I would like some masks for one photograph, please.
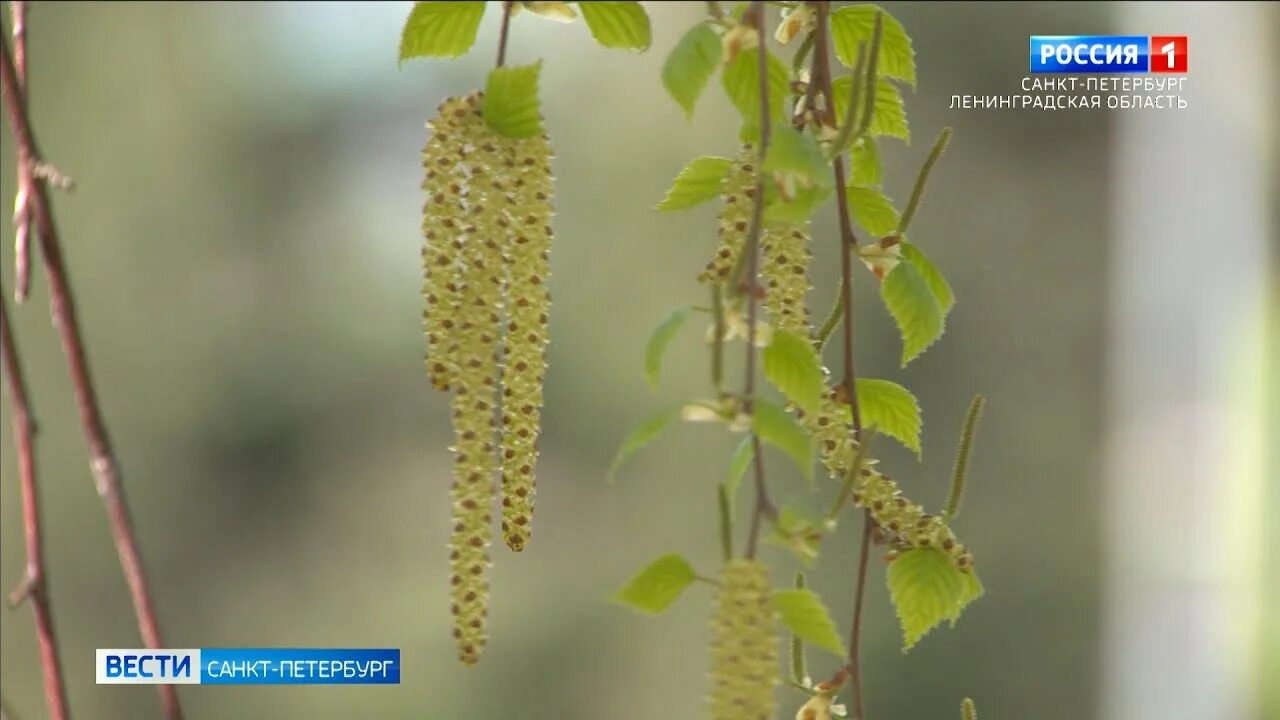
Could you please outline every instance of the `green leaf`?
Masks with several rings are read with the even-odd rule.
[[[754,458],[752,438],[748,433],[739,443],[731,457],[730,468],[725,485],[727,494],[732,502],[744,476]]]
[[[763,538],[765,542],[788,550],[807,567],[811,567],[818,556],[819,548],[823,535],[824,523],[808,513],[788,503],[781,509],[770,533]]]
[[[882,172],[877,143],[872,137],[863,137],[851,149],[851,183],[860,186],[880,186],[882,179]]]
[[[643,612],[656,615],[665,611],[696,578],[696,572],[684,558],[678,554],[668,554],[658,559],[646,567],[630,580],[626,586],[615,594],[614,600]]]
[[[874,425],[879,432],[896,439],[919,456],[921,452],[920,433],[922,423],[920,409],[916,398],[904,387],[888,380],[858,378],[856,382],[856,391],[862,422],[868,426]]]
[[[899,138],[910,144],[910,134],[903,99],[897,87],[883,78],[878,78],[876,96],[871,123],[867,132],[873,136],[890,136]],[[852,77],[846,76],[834,81],[832,85],[833,101],[837,117],[844,118],[851,91]]]
[[[660,211],[674,211],[688,209],[720,196],[723,181],[732,165],[732,160],[720,157],[704,156],[693,160],[680,171],[664,198],[655,208]]]
[[[646,378],[651,386],[656,388],[659,382],[661,370],[661,363],[667,347],[678,332],[689,316],[690,308],[682,307],[673,311],[653,333],[650,337],[646,347],[645,356],[645,370]]]
[[[802,472],[806,480],[812,481],[812,448],[809,436],[785,410],[777,405],[757,398],[754,404],[754,430],[763,441],[777,447],[787,454]]]
[[[801,179],[810,185],[823,185],[830,184],[830,176],[829,167],[821,149],[813,136],[785,124],[773,130],[767,155],[761,168],[766,172],[795,177]]]
[[[904,638],[904,652],[912,648],[927,633],[944,620],[954,619],[967,603],[966,598],[973,593],[972,587],[945,552],[935,548],[917,548],[903,552],[890,563],[887,573],[887,581],[892,601],[898,615]]]
[[[399,61],[419,57],[437,57],[442,58],[457,57],[466,53],[475,42],[477,31],[485,10],[486,2],[416,2],[403,28],[399,51]]]
[[[618,469],[634,454],[657,438],[665,429],[672,419],[678,416],[679,412],[668,409],[650,418],[635,428],[625,439],[616,454],[607,474],[607,479],[609,483],[613,482]]]
[[[765,202],[764,219],[766,223],[782,223],[802,226],[809,221],[816,209],[823,204],[832,193],[832,187],[826,185],[796,188],[791,199],[784,198],[775,183],[767,183],[765,189]]]
[[[592,2],[578,2],[579,9],[593,36],[599,44],[607,48],[645,50],[651,45],[651,30],[649,17],[639,2]]]
[[[899,222],[899,213],[888,198],[877,189],[865,187],[852,186],[845,189],[851,214],[867,232],[876,237],[883,237],[895,232]]]
[[[542,132],[542,120],[539,112],[538,83],[541,65],[541,61],[531,65],[498,67],[491,71],[488,77],[483,105],[483,113],[486,123],[495,131],[510,138],[523,139],[535,136]]]
[[[820,359],[810,341],[785,331],[775,331],[770,343],[762,352],[764,375],[796,405],[807,413],[816,412],[825,383]]]
[[[947,618],[950,622],[950,627],[954,628],[962,612],[973,602],[985,595],[985,590],[975,570],[971,568],[968,573],[961,573],[963,580],[963,589],[960,597]]]
[[[927,281],[913,263],[900,261],[887,275],[881,285],[881,298],[899,329],[903,343],[901,366],[904,367],[927,348],[942,335],[944,328],[944,314]]]
[[[845,650],[837,628],[820,597],[808,589],[775,590],[774,597],[774,604],[778,611],[781,620],[795,636],[810,644],[826,650],[841,658],[845,657]]]
[[[861,40],[870,46],[877,12],[884,12],[879,58],[877,64],[879,74],[903,80],[914,88],[916,81],[916,72],[914,54],[910,40],[902,24],[876,4],[859,4],[840,8],[831,14],[830,23],[836,54],[841,63],[852,68],[856,62],[858,45]]]
[[[902,257],[916,267],[929,286],[941,309],[944,316],[948,313],[955,303],[954,293],[942,273],[924,254],[916,245],[904,241],[901,245]]]
[[[745,120],[750,124],[758,124],[760,111],[759,77],[757,50],[738,52],[734,60],[725,66],[722,73],[722,84],[729,98]],[[788,95],[789,83],[789,72],[785,63],[769,52],[767,59],[768,88],[770,117],[777,117]]]
[[[700,23],[687,32],[674,47],[664,63],[662,71],[662,81],[668,92],[684,110],[687,119],[691,119],[698,99],[719,63],[721,50],[720,37],[708,23]]]

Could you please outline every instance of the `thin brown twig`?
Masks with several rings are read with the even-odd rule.
[[[17,159],[17,188],[13,219],[15,230],[15,302],[22,305],[29,293],[30,263],[30,241],[31,225],[28,204],[33,172],[33,162],[20,147]],[[27,4],[20,0],[14,0],[10,5],[13,25],[14,63],[18,83],[24,94],[29,93],[26,54],[26,26]]]
[[[746,295],[748,334],[746,345],[746,374],[743,395],[743,411],[754,420],[754,409],[756,340],[758,254],[763,225],[765,174],[762,167],[770,144],[771,124],[767,66],[767,45],[764,24],[763,2],[756,0],[750,6],[744,19],[753,23],[759,36],[757,48],[760,106],[759,147],[752,219],[747,242],[743,252],[747,253]],[[753,461],[756,492],[756,506],[752,518],[745,557],[755,557],[763,517],[776,517],[776,511],[769,497],[765,476],[762,447],[758,434],[752,431]]]
[[[839,247],[843,301],[844,328],[842,388],[851,409],[853,439],[859,443],[862,439],[862,421],[856,392],[854,342],[852,277],[852,254],[859,244],[851,226],[847,196],[843,153],[838,153],[832,162],[840,230]],[[865,705],[861,674],[860,642],[869,553],[874,527],[874,523],[869,514],[864,511],[854,603],[850,634],[848,669],[852,688],[852,717],[856,720],[865,720]],[[810,76],[821,81],[826,108],[833,107],[832,81],[830,68],[829,31],[830,1],[822,0],[816,3],[817,17],[817,44],[814,51],[814,67]]]
[[[52,613],[49,600],[47,574],[44,562],[41,521],[34,446],[35,424],[32,416],[25,382],[10,324],[5,300],[0,293],[0,361],[3,365],[3,376],[10,398],[13,429],[18,462],[26,556],[25,573],[18,587],[10,597],[10,607],[16,606],[25,600],[29,601],[33,612],[46,700],[51,720],[66,720],[69,714]]]
[[[514,2],[510,0],[506,0],[501,3],[502,9],[502,17],[498,42],[496,62],[495,66],[500,68],[504,66],[509,34],[509,29]]]
[[[102,416],[88,363],[75,309],[74,298],[63,259],[60,240],[51,209],[47,180],[35,177],[31,185],[29,205],[43,259],[50,297],[51,314],[67,360],[75,398],[88,448],[91,471],[104,506],[124,577],[132,599],[142,640],[147,648],[160,648],[164,645],[146,577],[134,527],[129,513],[118,464]],[[39,163],[41,158],[29,120],[24,91],[20,86],[4,33],[0,32],[0,86],[11,129],[20,152],[25,153],[32,163]],[[181,720],[182,711],[174,685],[158,685],[167,719]]]

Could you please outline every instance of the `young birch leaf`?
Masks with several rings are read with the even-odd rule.
[[[824,185],[830,182],[829,166],[814,136],[796,129],[789,125],[783,125],[773,131],[768,153],[761,168],[765,171],[777,175],[792,176],[810,185]]]
[[[851,176],[852,184],[860,186],[879,187],[882,181],[882,172],[877,143],[874,138],[864,137],[854,144],[850,151],[851,161]]]
[[[934,265],[916,245],[905,241],[901,245],[901,257],[911,263],[924,278],[930,288],[940,307],[944,316],[948,313],[955,303],[954,294],[949,284],[938,268]]]
[[[754,459],[753,445],[751,435],[748,434],[743,438],[735,449],[731,459],[729,473],[725,485],[730,502],[732,502],[744,476]]]
[[[957,608],[966,592],[964,574],[958,570],[946,553],[935,548],[916,548],[902,553],[890,563],[887,573],[887,582],[892,600],[899,618],[904,640],[904,652],[911,649],[926,633],[946,619],[950,619],[959,612]]]
[[[727,158],[704,156],[695,159],[681,170],[663,200],[654,208],[660,211],[674,211],[688,209],[718,197],[721,193],[723,181],[733,162]]]
[[[900,22],[875,4],[859,4],[840,8],[831,14],[830,23],[836,54],[841,63],[849,67],[855,66],[859,42],[863,41],[870,45],[877,12],[883,13],[883,23],[879,56],[877,66],[880,75],[900,79],[914,87],[916,82],[916,72],[914,54],[910,40]]]
[[[851,213],[860,225],[875,237],[883,237],[896,231],[899,221],[899,213],[888,198],[877,189],[866,187],[851,186],[846,189],[846,195]]]
[[[787,454],[802,472],[807,481],[812,482],[812,449],[809,436],[785,410],[777,405],[757,398],[754,403],[754,430],[763,441],[777,447]]]
[[[668,92],[684,110],[687,120],[692,118],[696,102],[719,63],[721,48],[720,36],[707,23],[700,23],[685,34],[671,51],[663,65],[662,74],[663,83]]]
[[[824,384],[821,362],[811,342],[786,331],[775,331],[769,345],[763,350],[763,368],[766,377],[796,405],[807,413],[816,412]]]
[[[903,99],[897,87],[884,78],[879,78],[877,82],[876,98],[871,123],[867,132],[873,136],[890,136],[899,138],[910,144],[910,134]],[[846,112],[852,85],[852,77],[847,76],[835,79],[832,84],[833,102],[836,116],[843,118]]]
[[[540,61],[531,65],[498,67],[491,71],[487,79],[483,108],[483,116],[490,128],[507,137],[518,139],[526,139],[542,133],[542,121],[539,111],[538,82],[541,65]]]
[[[732,62],[725,65],[722,74],[722,83],[727,95],[748,124],[758,123],[760,108],[759,79],[757,50],[748,51],[739,52]],[[788,94],[789,82],[789,71],[785,63],[769,52],[767,59],[769,107],[771,118],[778,115]]]
[[[963,580],[963,587],[961,595],[947,618],[950,622],[950,627],[954,628],[961,614],[970,604],[984,595],[985,591],[975,569],[967,573],[961,573]]]
[[[651,43],[651,33],[650,20],[646,12],[639,2],[607,2],[594,1],[578,3],[579,8],[595,40],[601,45],[608,48],[637,50],[642,51],[648,49]]]
[[[887,380],[859,378],[856,382],[856,391],[862,422],[868,426],[874,425],[879,432],[894,438],[920,457],[921,451],[920,432],[922,423],[920,409],[917,399],[903,386]]]
[[[689,307],[682,307],[673,311],[654,332],[648,341],[645,354],[645,374],[650,385],[656,388],[659,382],[661,370],[661,363],[666,350],[672,340],[688,318],[690,311]]]
[[[469,50],[475,41],[479,25],[485,11],[485,2],[416,2],[403,28],[399,51],[399,61],[417,57],[432,57],[445,58],[461,56]]]
[[[904,367],[940,337],[944,329],[944,314],[927,281],[913,263],[900,261],[887,275],[881,285],[882,300],[899,328],[903,343],[901,366]]]
[[[774,602],[783,623],[793,633],[807,643],[826,650],[841,658],[845,657],[845,650],[837,628],[820,597],[808,589],[775,590]]]
[[[677,554],[668,554],[658,559],[646,567],[639,573],[622,589],[615,594],[614,600],[643,612],[656,615],[665,611],[696,578],[696,572],[683,557]]]
[[[777,520],[769,535],[761,539],[765,542],[781,547],[791,552],[805,567],[811,567],[818,557],[823,531],[822,521],[811,516],[806,512],[789,504],[783,506],[779,512]]]
[[[796,188],[792,197],[785,199],[775,183],[766,183],[764,219],[766,223],[782,223],[803,226],[809,221],[814,212],[832,193],[831,186],[824,185]]]
[[[625,439],[616,454],[607,474],[607,479],[610,484],[614,481],[617,471],[631,456],[657,438],[665,429],[672,419],[678,416],[678,411],[666,410],[652,417],[635,428]]]

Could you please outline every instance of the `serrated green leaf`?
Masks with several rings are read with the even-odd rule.
[[[985,595],[985,590],[975,570],[971,568],[968,573],[961,573],[963,580],[963,588],[962,593],[951,612],[947,617],[950,623],[950,627],[954,628],[962,612],[973,602]]]
[[[942,311],[944,318],[953,306],[955,302],[954,294],[949,284],[941,272],[925,255],[916,245],[903,241],[901,249],[902,257],[914,265],[927,282]]]
[[[876,237],[883,237],[896,231],[899,221],[899,213],[888,198],[877,189],[866,187],[851,186],[845,189],[850,211],[854,218],[867,232]]]
[[[483,104],[483,117],[491,129],[507,137],[521,139],[533,137],[542,132],[542,119],[539,111],[538,82],[541,65],[540,61],[528,66],[506,66],[493,69],[488,76]]]
[[[416,2],[403,28],[399,50],[400,61],[417,57],[435,57],[442,58],[457,57],[466,53],[475,42],[477,31],[485,10],[486,2]]]
[[[720,196],[723,182],[732,164],[731,160],[719,157],[703,156],[693,160],[680,171],[664,198],[655,208],[660,211],[674,211],[688,209]]]
[[[859,41],[870,46],[877,12],[884,12],[880,49],[877,67],[880,75],[901,79],[913,87],[916,83],[916,71],[914,53],[911,42],[902,24],[876,4],[859,4],[840,8],[830,15],[830,25],[836,54],[841,63],[849,67],[855,66]]]
[[[607,474],[607,479],[610,484],[614,481],[617,471],[631,456],[657,438],[664,431],[667,425],[680,414],[678,410],[666,410],[650,418],[635,428],[624,440],[616,454]]]
[[[811,185],[822,185],[830,183],[829,167],[821,149],[813,136],[788,125],[773,129],[768,152],[761,168],[766,172],[794,176],[802,179]]]
[[[672,311],[659,327],[652,333],[647,344],[645,354],[645,370],[646,378],[651,386],[656,388],[660,379],[662,359],[668,346],[688,318],[690,310],[687,306]]]
[[[920,433],[922,423],[920,409],[917,399],[903,386],[887,380],[858,378],[856,382],[856,392],[862,421],[865,426],[875,426],[878,432],[894,438],[919,456],[921,452]]]
[[[871,123],[867,132],[873,136],[889,136],[899,138],[910,144],[910,133],[903,98],[896,86],[885,78],[878,78],[877,91]],[[846,76],[834,81],[832,85],[833,101],[837,117],[844,118],[852,85],[852,77]]]
[[[901,362],[902,368],[920,354],[942,335],[944,328],[944,315],[927,281],[911,262],[899,262],[887,275],[881,285],[881,298],[898,327],[903,343]]]
[[[807,481],[812,482],[812,448],[809,436],[785,410],[777,405],[757,398],[754,404],[754,430],[761,440],[782,450],[796,465],[802,472]]]
[[[732,503],[743,478],[754,458],[752,438],[749,434],[742,438],[731,457],[729,473],[725,482],[726,491]]]
[[[759,79],[757,50],[738,52],[734,60],[724,66],[722,73],[722,84],[727,95],[747,123],[753,126],[759,122],[760,106]],[[769,52],[767,56],[768,88],[770,117],[777,117],[788,95],[789,83],[789,72],[785,63]]]
[[[790,589],[774,591],[774,604],[784,625],[793,633],[805,642],[828,651],[841,658],[845,657],[845,650],[837,628],[820,597],[809,589]]]
[[[649,614],[659,614],[666,610],[696,578],[696,573],[689,563],[680,554],[668,554],[656,560],[642,570],[622,589],[615,594],[613,600]]]
[[[870,137],[863,137],[851,149],[851,183],[858,186],[878,187],[882,181],[882,171],[877,141]]]
[[[763,351],[763,368],[766,378],[787,396],[789,400],[807,413],[816,412],[825,383],[820,359],[810,341],[785,331],[775,331],[769,344]]]
[[[578,3],[579,8],[593,36],[599,44],[607,48],[641,50],[646,50],[651,43],[651,33],[650,20],[646,12],[639,2],[611,2],[593,1]]]
[[[782,223],[803,226],[809,221],[817,208],[821,206],[832,193],[832,188],[826,185],[797,188],[790,199],[784,198],[774,183],[767,183],[765,190],[765,202],[764,219],[766,223]]]
[[[890,563],[887,573],[887,583],[903,632],[904,652],[911,649],[927,633],[943,621],[957,616],[963,607],[962,601],[970,591],[965,576],[944,552],[935,548],[917,548],[903,552]]]
[[[687,119],[691,119],[698,99],[719,63],[721,50],[721,41],[719,36],[708,23],[700,23],[687,32],[674,47],[664,63],[662,71],[663,83],[668,92],[684,110]]]

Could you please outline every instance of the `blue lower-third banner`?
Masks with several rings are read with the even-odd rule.
[[[319,685],[364,684],[400,684],[400,650],[383,648],[367,649],[330,648],[204,648],[200,649],[97,649],[96,678],[98,684]]]

